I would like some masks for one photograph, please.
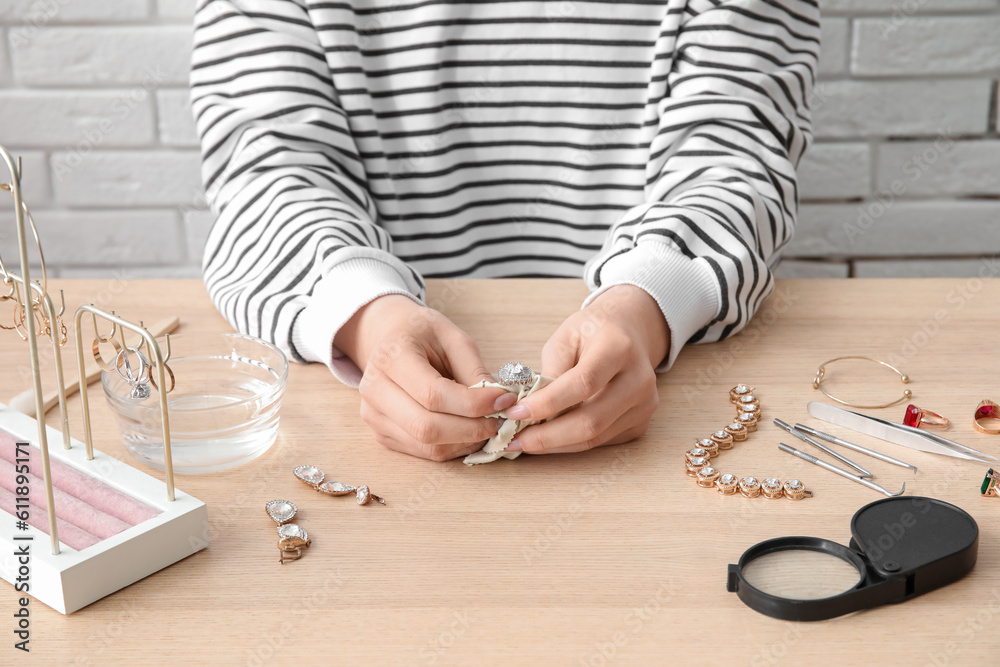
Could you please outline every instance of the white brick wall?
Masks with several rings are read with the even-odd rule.
[[[797,237],[786,250],[778,275],[800,277],[974,275],[989,256],[1000,253],[1000,105],[997,100],[1000,75],[1000,0],[820,0],[824,12],[823,49],[814,106],[816,143],[801,164],[801,220]],[[0,0],[0,142],[24,159],[25,192],[42,232],[49,262],[57,276],[91,276],[121,272],[138,277],[197,275],[202,248],[213,218],[204,208],[199,182],[197,140],[190,115],[186,85],[194,0]],[[11,233],[0,227],[0,252],[9,257]],[[0,225],[10,225],[10,212],[0,208]]]
[[[998,97],[1000,73],[1000,0],[820,0],[825,22],[819,81],[813,105],[816,142],[800,166],[802,202],[799,229],[776,272],[780,277],[975,276],[985,261],[1000,253],[1000,147]]]

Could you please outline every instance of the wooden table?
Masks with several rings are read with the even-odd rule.
[[[462,663],[599,665],[614,664],[985,664],[1000,657],[1000,498],[981,498],[977,490],[986,466],[912,451],[860,436],[851,438],[918,464],[919,475],[863,457],[881,483],[957,504],[975,516],[981,530],[978,565],[964,580],[904,604],[819,623],[779,622],[752,611],[726,590],[726,570],[748,546],[772,537],[803,533],[848,543],[850,518],[858,508],[882,496],[776,450],[782,433],[769,422],[717,461],[723,471],[803,479],[816,497],[799,502],[727,497],[699,487],[683,472],[683,451],[731,419],[728,389],[741,381],[757,386],[766,417],[811,423],[804,404],[821,396],[809,385],[819,363],[839,355],[862,354],[899,362],[910,375],[915,404],[953,418],[950,438],[993,453],[1000,453],[1000,437],[975,433],[970,418],[980,399],[1000,397],[996,348],[1000,316],[999,284],[974,280],[783,281],[746,331],[727,342],[686,348],[672,371],[660,377],[661,406],[647,435],[631,444],[574,455],[528,457],[468,469],[459,461],[432,463],[389,451],[372,442],[358,414],[358,394],[339,384],[322,365],[293,366],[276,446],[254,462],[222,474],[178,477],[178,487],[209,504],[211,547],[66,618],[42,605],[32,605],[31,664],[437,665]],[[536,366],[545,340],[586,295],[581,281],[431,281],[429,300],[478,340],[489,367],[515,358]],[[146,322],[177,313],[185,336],[229,330],[197,281],[64,281],[69,308],[88,300]],[[278,566],[274,526],[262,508],[275,497],[294,501],[314,544],[299,562]],[[292,476],[293,466],[315,463],[341,482],[368,483],[389,505],[357,507],[353,500],[316,495]],[[830,386],[856,395],[893,396],[903,389],[895,375],[863,367],[831,373]],[[106,406],[97,398],[93,418],[97,448],[129,461]],[[0,357],[7,368],[24,368],[25,345],[10,333],[0,340]],[[23,373],[6,371],[4,391],[12,395],[29,384]],[[8,586],[0,614],[9,620],[17,598]],[[0,651],[3,665],[20,659],[9,638]],[[72,399],[72,427],[80,434],[79,398]],[[876,413],[899,421],[903,405]]]

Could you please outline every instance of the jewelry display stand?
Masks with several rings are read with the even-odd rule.
[[[66,406],[60,347],[66,341],[60,319],[64,307],[57,313],[44,283],[30,280],[25,221],[26,217],[35,228],[20,193],[21,167],[1,145],[0,155],[11,173],[11,182],[1,186],[13,196],[22,275],[15,275],[0,263],[0,277],[11,293],[3,300],[15,300],[15,327],[28,342],[37,419],[31,418],[0,403],[0,428],[16,441],[2,445],[15,451],[3,453],[17,473],[12,511],[0,510],[0,547],[6,555],[0,561],[0,577],[13,584],[20,595],[28,595],[67,615],[209,546],[207,509],[203,502],[174,488],[165,381],[166,361],[155,338],[145,328],[86,304],[76,311],[75,332],[79,372],[84,377],[82,316],[90,312],[96,326],[97,317],[138,334],[150,357],[150,373],[155,375],[161,410],[166,479],[165,483],[93,448],[86,382],[81,382],[86,444],[70,437]],[[118,522],[118,529],[76,550],[59,540],[59,525],[76,533],[89,534],[60,515],[56,500],[81,512],[106,517],[88,503],[92,497],[117,498],[142,510],[132,524],[111,518],[107,522]],[[38,351],[38,322],[52,339],[63,429],[62,434],[45,424]],[[49,451],[48,438],[63,438],[64,448]],[[69,478],[75,486],[54,489],[53,475],[57,485]],[[44,483],[44,497],[31,486]],[[47,525],[35,515],[38,511],[47,514]],[[30,468],[31,478],[23,474],[21,467]]]

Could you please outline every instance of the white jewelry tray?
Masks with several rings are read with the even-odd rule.
[[[51,457],[104,484],[159,510],[160,514],[78,552],[60,543],[60,554],[53,556],[48,534],[29,526],[26,531],[15,528],[17,518],[0,509],[0,577],[14,585],[21,565],[14,554],[21,546],[30,545],[29,588],[28,592],[14,592],[18,596],[28,595],[64,614],[69,614],[207,547],[209,542],[206,504],[179,490],[175,490],[175,501],[167,501],[167,484],[95,449],[93,460],[87,460],[85,444],[73,438],[71,450],[64,449],[60,432],[46,426]],[[0,427],[18,439],[36,446],[38,438],[37,421],[0,403]],[[42,471],[33,469],[32,474],[42,478]]]

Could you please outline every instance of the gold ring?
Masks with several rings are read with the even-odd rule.
[[[936,413],[918,408],[917,406],[911,404],[907,406],[902,424],[916,428],[947,428],[950,423],[948,419]]]
[[[114,347],[115,353],[115,362],[117,366],[122,347],[113,336],[107,340],[105,340],[99,337],[95,337],[92,344],[92,352],[96,363],[103,371],[110,372],[114,372],[117,368],[106,362],[100,352],[99,345],[103,342],[108,342]]]
[[[996,471],[992,468],[987,471],[981,486],[981,495],[986,496],[996,496],[1000,495],[1000,471]]]
[[[976,429],[984,433],[993,435],[1000,434],[1000,406],[996,403],[990,400],[984,400],[979,403],[976,409],[974,417],[974,424]]]
[[[166,393],[170,393],[175,387],[175,377],[171,369],[168,364],[164,363],[163,367],[165,374],[165,378],[169,378],[169,387],[166,391]],[[158,390],[154,375],[151,367],[149,381],[153,388]]]

